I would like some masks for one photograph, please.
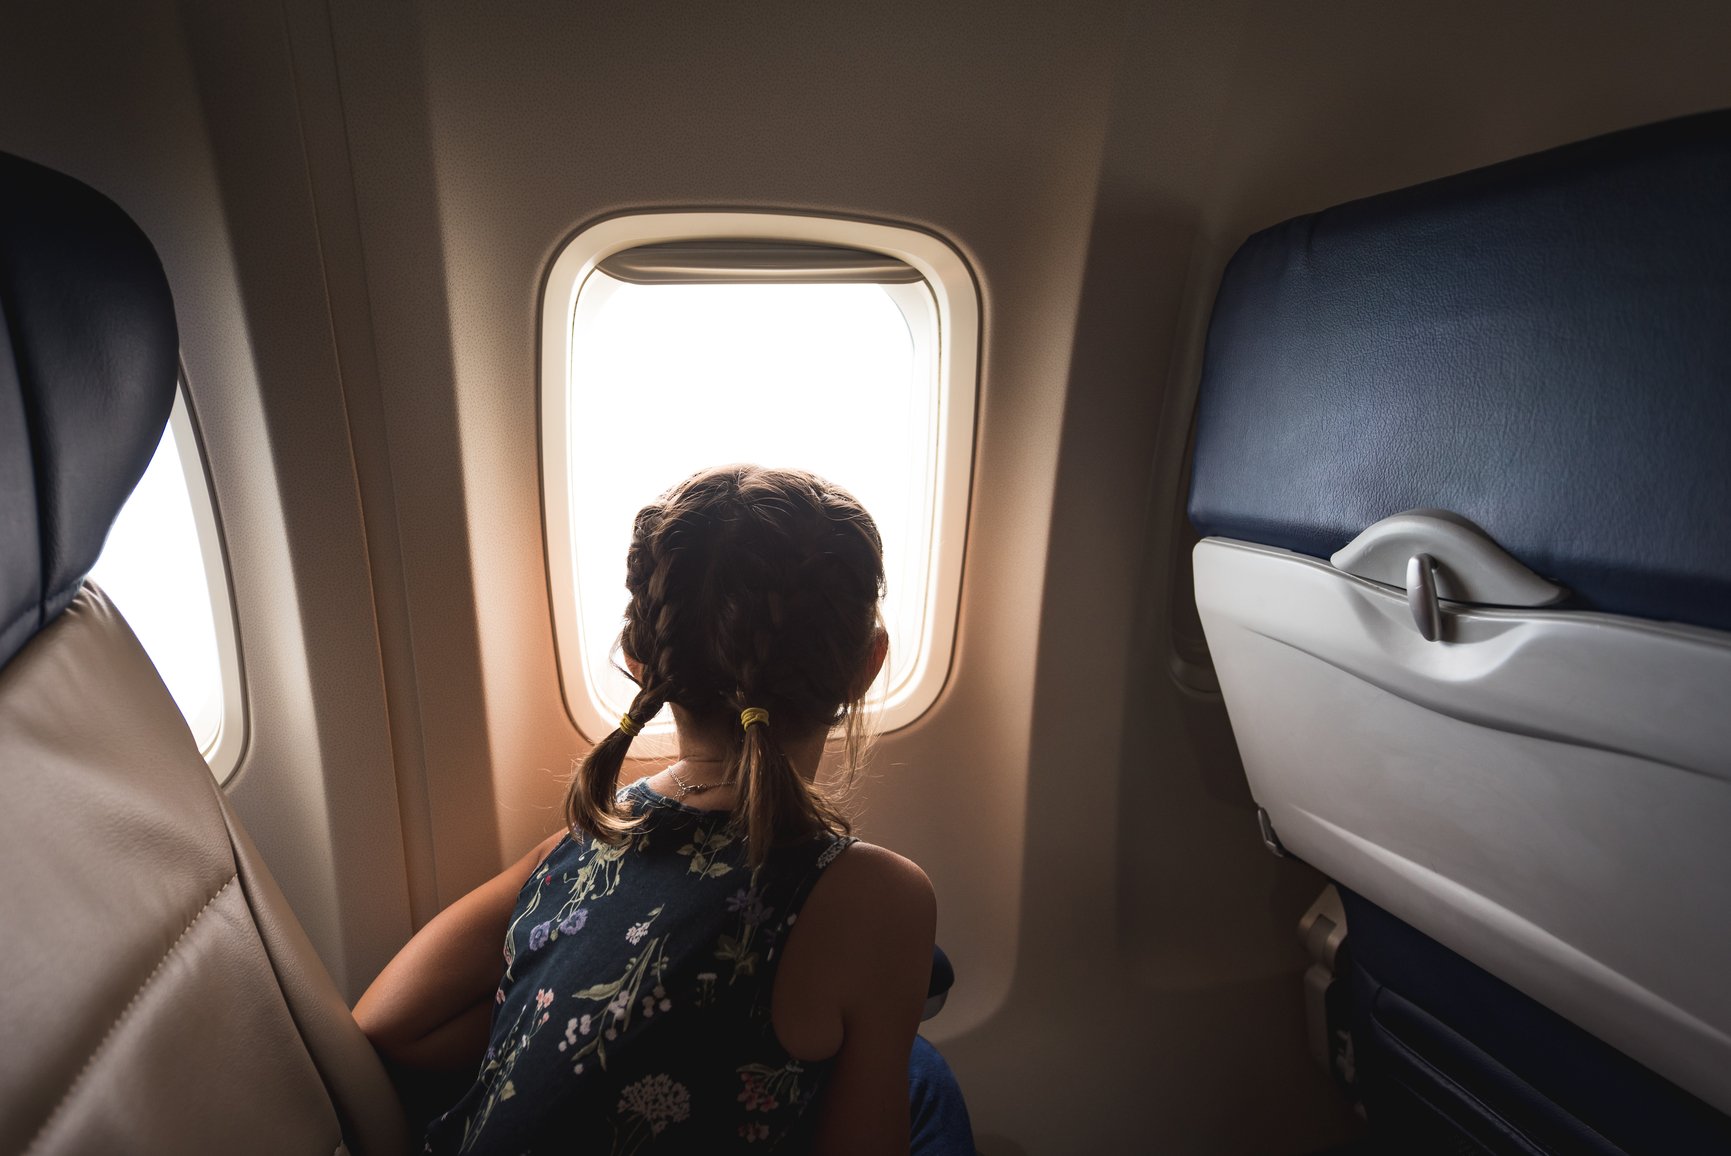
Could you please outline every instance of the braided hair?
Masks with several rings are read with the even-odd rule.
[[[833,800],[794,770],[777,736],[808,735],[844,724],[850,775],[863,739],[858,710],[866,688],[860,682],[876,641],[884,579],[881,538],[871,518],[853,496],[808,472],[736,464],[695,473],[637,513],[625,570],[629,601],[619,642],[623,654],[640,665],[639,689],[621,726],[603,739],[584,758],[566,796],[567,823],[599,840],[617,844],[636,824],[615,802],[617,779],[633,735],[670,702],[692,718],[724,735],[723,781],[735,789],[733,820],[745,836],[751,864],[761,863],[773,846],[824,830],[845,835],[850,825]],[[769,711],[770,724],[741,726],[739,714],[751,706]]]

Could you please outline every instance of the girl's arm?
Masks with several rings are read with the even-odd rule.
[[[842,1041],[820,1105],[817,1151],[822,1156],[905,1156],[909,1149],[909,1060],[930,981],[937,905],[930,881],[916,864],[892,852],[867,844],[855,844],[830,867],[819,887],[828,891],[818,913],[819,927],[807,926],[813,902],[800,915],[801,934],[820,933],[823,955],[839,986]]]
[[[387,1058],[412,1068],[449,1069],[474,1064],[485,1050],[494,995],[503,967],[501,949],[520,888],[564,836],[563,830],[544,841],[508,869],[456,901],[425,925],[386,966],[354,1007],[355,1019],[378,1051]]]

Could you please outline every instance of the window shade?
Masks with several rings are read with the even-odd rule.
[[[612,254],[599,263],[599,270],[620,281],[636,284],[747,283],[780,284],[803,283],[918,283],[923,277],[902,261],[885,254],[849,248],[781,242],[729,241],[669,242],[635,247]]]

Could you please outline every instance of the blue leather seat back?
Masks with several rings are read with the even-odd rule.
[[[177,376],[178,336],[167,282],[154,250],[142,232],[117,206],[87,186],[15,156],[0,156],[0,488],[0,666],[70,603],[99,555],[113,520],[143,474],[170,414]]]
[[[1265,544],[1325,558],[1375,521],[1404,510],[1436,506],[1465,516],[1533,570],[1571,589],[1578,607],[1731,630],[1731,112],[1715,112],[1606,136],[1291,220],[1250,237],[1226,269],[1209,333],[1199,408],[1190,516],[1200,534]]]

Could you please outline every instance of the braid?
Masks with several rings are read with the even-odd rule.
[[[637,731],[657,714],[667,702],[666,687],[650,684],[639,690],[625,716],[632,723],[632,730],[617,727],[594,747],[582,761],[566,797],[566,818],[568,827],[583,830],[604,841],[617,842],[629,834],[634,825],[633,821],[618,810],[615,799],[618,777],[631,741]]]
[[[871,655],[879,628],[877,607],[883,591],[882,545],[876,527],[855,498],[807,473],[736,465],[698,473],[638,512],[625,568],[629,603],[619,647],[641,667],[638,693],[627,716],[634,730],[670,702],[723,737],[724,779],[736,788],[734,822],[743,830],[754,865],[779,843],[824,829],[844,833],[850,824],[833,801],[801,776],[785,755],[785,742],[846,722],[849,778],[859,755],[860,674]],[[611,842],[625,837],[633,823],[616,809],[613,792],[632,735],[616,729],[585,758],[567,796],[567,813],[572,825]],[[742,727],[739,716],[750,707],[767,711],[772,722]]]
[[[580,764],[566,795],[566,825],[606,842],[617,842],[627,837],[636,823],[619,809],[615,797],[619,776],[632,739],[668,703],[675,689],[657,667],[645,662],[638,691],[619,726],[594,746]],[[656,572],[662,568],[655,546],[663,510],[654,503],[640,511],[635,521],[632,545],[627,556],[627,584],[633,596],[619,642],[626,655],[660,655],[661,650],[654,642],[653,624],[660,616],[647,598]]]

